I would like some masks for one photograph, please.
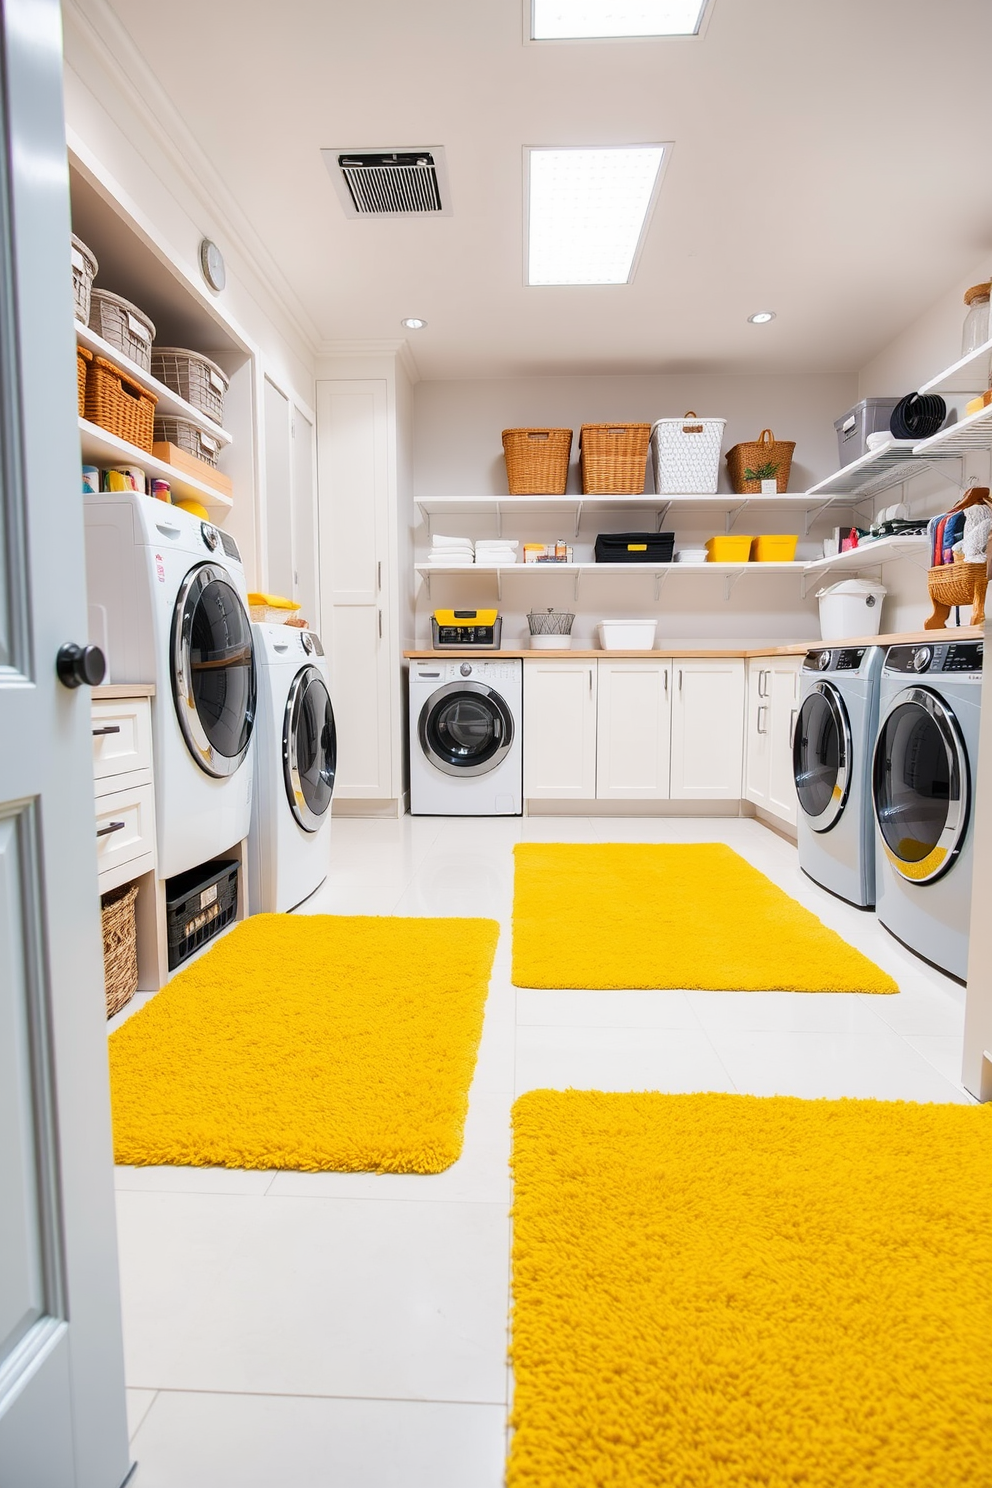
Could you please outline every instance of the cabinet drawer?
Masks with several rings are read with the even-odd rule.
[[[101,874],[110,869],[144,855],[154,853],[154,794],[151,784],[130,788],[99,797],[96,803],[96,823],[98,870]]]
[[[94,779],[98,781],[117,775],[151,768],[151,738],[150,701],[146,698],[93,700],[92,712]]]

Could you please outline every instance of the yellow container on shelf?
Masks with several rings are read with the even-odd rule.
[[[718,535],[706,541],[707,561],[714,563],[744,563],[749,561],[751,554],[751,545],[755,540],[752,536],[734,535]]]
[[[781,534],[756,536],[752,542],[750,556],[752,561],[763,562],[793,562],[795,558],[799,535]]]

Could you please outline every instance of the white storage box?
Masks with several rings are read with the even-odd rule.
[[[651,446],[655,491],[660,494],[714,494],[717,490],[720,457],[726,420],[721,418],[699,418],[691,411],[680,419],[660,419],[652,427]]]
[[[885,587],[873,581],[853,578],[841,581],[817,592],[819,611],[821,638],[828,641],[843,640],[879,634],[883,599],[886,593]]]
[[[705,564],[708,560],[708,555],[705,547],[689,547],[675,551],[674,559],[675,563],[694,564]]]
[[[656,619],[626,619],[599,622],[599,630],[602,648],[606,650],[653,650],[657,623]]]

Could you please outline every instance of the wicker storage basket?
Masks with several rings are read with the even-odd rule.
[[[89,325],[92,286],[98,267],[98,262],[92,252],[74,233],[71,237],[71,258],[76,320],[84,325]]]
[[[101,901],[106,1004],[108,1019],[123,1008],[134,994],[138,985],[138,971],[136,941],[135,903],[139,891],[137,884],[129,884],[103,895]]]
[[[155,324],[136,306],[122,297],[103,290],[92,290],[88,326],[146,372],[151,372],[151,349],[155,334]]]
[[[170,417],[161,417],[154,420],[154,438],[156,443],[166,442],[176,446],[195,458],[211,466],[216,467],[219,447],[217,441],[211,436],[187,420]]]
[[[651,443],[656,492],[660,494],[712,494],[717,492],[720,454],[726,420],[721,418],[699,418],[691,410],[680,419],[663,419],[656,421],[652,428]]]
[[[111,433],[144,451],[151,452],[153,439],[156,397],[130,379],[114,363],[96,355],[88,373],[86,390],[85,417]]]
[[[645,486],[645,471],[651,428],[650,423],[620,423],[616,424],[582,424],[580,431],[580,447],[583,494],[643,494]]]
[[[788,491],[795,442],[777,441],[771,429],[763,429],[757,440],[736,445],[727,453],[726,458],[733,489],[736,494],[761,494],[761,481],[775,479],[778,493],[783,494]]]
[[[225,373],[209,359],[191,350],[156,346],[152,348],[151,370],[154,376],[181,397],[219,424],[223,423],[225,396],[229,386],[229,380]]]
[[[988,580],[986,564],[982,562],[962,562],[928,569],[928,590],[934,611],[924,624],[924,629],[943,629],[946,625],[951,608],[961,605],[972,605],[970,625],[983,626],[985,618],[985,602]]]
[[[77,346],[78,411],[80,417],[85,417],[86,411],[86,399],[88,364],[93,361],[93,354],[85,348]]]
[[[572,429],[534,427],[502,430],[502,440],[510,495],[565,494],[572,438]]]

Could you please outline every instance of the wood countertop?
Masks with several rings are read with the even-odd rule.
[[[473,648],[424,649],[403,652],[407,660],[478,659],[517,659],[530,660],[571,658],[579,660],[602,659],[743,659],[806,654],[806,650],[835,646],[917,644],[959,640],[981,640],[984,634],[982,627],[962,626],[946,630],[918,631],[852,638],[826,643],[819,638],[777,647],[739,648],[722,646],[686,648],[673,645],[663,649],[641,650],[567,649],[559,650],[503,649],[496,651]]]
[[[156,693],[156,685],[149,683],[125,683],[121,684],[102,684],[93,688],[91,692],[91,697],[96,700],[115,700],[144,697],[153,697]]]

